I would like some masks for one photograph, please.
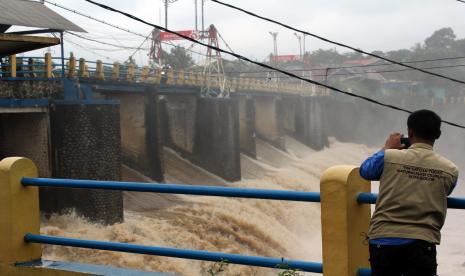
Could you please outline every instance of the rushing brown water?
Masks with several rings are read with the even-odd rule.
[[[42,233],[50,235],[171,247],[288,258],[312,261],[321,261],[320,204],[211,197],[125,193],[125,223],[109,226],[103,226],[92,224],[73,214],[61,216],[54,216],[49,220],[42,222]],[[289,138],[288,143],[288,152],[282,152],[261,141],[258,144],[258,161],[242,156],[244,180],[236,183],[227,183],[181,159],[171,151],[166,151],[167,169],[167,182],[215,185],[308,191],[319,191],[319,176],[328,167],[340,164],[349,164],[358,165],[373,150],[361,145],[332,142],[330,148],[316,152]],[[149,256],[53,246],[45,246],[44,258],[48,259],[110,265],[152,271],[167,272],[184,275],[208,275],[207,271],[214,265],[210,262],[190,261],[181,259]],[[277,275],[277,271],[236,265],[228,265],[227,270],[219,275]],[[460,263],[465,255],[464,247],[455,246],[452,252],[446,250],[446,254],[454,254],[453,262],[454,268],[446,264],[445,271],[454,273],[446,275],[465,275],[465,269]],[[125,180],[144,181],[148,179],[127,168],[123,171]],[[455,237],[458,232],[454,227],[449,236]],[[462,269],[462,273],[456,274],[457,269]]]

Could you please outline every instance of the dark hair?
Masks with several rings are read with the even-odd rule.
[[[441,119],[435,112],[428,110],[419,110],[410,114],[408,118],[407,123],[408,128],[412,130],[415,135],[423,139],[428,140],[435,140],[439,138],[441,134],[441,129],[440,131],[441,123]]]

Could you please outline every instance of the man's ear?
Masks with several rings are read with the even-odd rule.
[[[408,129],[408,138],[411,139],[413,138],[414,134],[412,130],[410,129]]]

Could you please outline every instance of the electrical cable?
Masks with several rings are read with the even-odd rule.
[[[55,6],[68,11],[72,12],[81,16],[86,17],[90,19],[101,23],[112,27],[129,33],[145,38],[145,35],[124,28],[107,22],[103,20],[99,19],[96,18],[85,14],[70,8],[65,7],[56,3],[46,0],[44,0],[44,2]]]
[[[67,31],[65,32],[76,37],[90,41],[92,41],[100,44],[114,47],[123,49],[132,50],[140,50],[140,49],[144,50],[148,50],[148,48],[141,48],[141,46],[137,47],[123,46],[110,43],[101,41],[83,36],[69,31]]]
[[[234,53],[234,49],[233,51],[232,49],[226,41],[222,36],[218,30],[217,33],[219,37],[225,45],[229,51],[230,51]]]
[[[106,59],[110,60],[113,59],[109,57],[98,53],[87,48],[75,42],[74,42],[68,38],[65,38],[65,41],[72,44],[73,45],[78,47],[95,55],[102,57]]]
[[[129,56],[128,60],[130,60],[138,51],[139,53],[139,51],[144,43],[147,41],[150,36],[151,36],[152,32],[150,32],[145,38],[136,50]]]
[[[378,64],[356,65],[350,66],[328,67],[321,67],[306,69],[299,69],[287,70],[290,71],[314,71],[329,70],[333,70],[349,68],[355,68],[376,67],[391,66],[395,66],[397,65],[386,63],[382,63],[384,64]],[[428,62],[439,61],[452,60],[465,59],[465,56],[461,56],[457,57],[448,57],[432,59],[418,60],[406,61],[403,63],[423,63]],[[262,71],[231,71],[227,73],[251,73],[270,72],[265,70],[264,70]],[[410,69],[408,70],[412,70],[414,69]]]
[[[349,45],[334,41],[312,33],[306,32],[308,31],[298,29],[275,20],[258,15],[254,13],[235,6],[230,4],[225,3],[217,0],[211,0],[211,1],[224,6],[240,11],[249,15],[263,20],[269,22],[279,25],[283,27],[303,34],[308,35],[329,43],[352,50],[356,52],[381,59],[391,63],[395,64],[425,73],[434,76],[452,81],[458,83],[465,84],[465,81],[457,79],[440,74],[424,70],[410,65],[387,58],[383,57],[379,55],[367,52]]]
[[[392,70],[370,71],[356,72],[340,73],[336,73],[325,75],[327,74],[312,75],[312,77],[332,76],[353,75],[365,74],[380,73],[393,73],[398,72],[413,71],[413,69],[401,69],[397,70]],[[429,67],[425,67],[421,69],[441,69],[450,68],[465,67],[465,64],[460,64],[456,65],[439,66]],[[295,70],[286,70],[287,72],[291,72],[312,71],[312,70],[297,69]],[[248,71],[250,72],[245,72],[246,73],[268,73],[271,71]],[[239,73],[243,74],[244,72],[225,72],[226,73]]]
[[[335,87],[322,83],[309,79],[304,78],[296,75],[268,65],[266,64],[255,61],[241,55],[233,53],[229,51],[207,44],[184,35],[168,29],[148,22],[135,16],[100,3],[90,0],[85,0],[85,1],[93,4],[107,10],[124,15],[125,16],[134,20],[155,28],[157,28],[166,32],[177,35],[185,39],[198,44],[223,53],[228,54],[237,58],[257,65],[265,68],[279,72],[294,78],[330,89],[339,93],[347,95],[353,97],[365,100],[374,104],[386,107],[391,109],[405,112],[410,114],[412,111],[396,106],[389,104],[383,103],[379,101],[363,96],[355,94],[351,92],[345,91]],[[443,123],[450,125],[458,128],[465,129],[465,126],[455,123],[448,121],[442,120]]]
[[[146,36],[140,33],[135,32],[113,24],[107,22],[85,14],[80,12],[55,3],[47,0],[43,1],[47,3],[53,5],[57,7],[74,13],[87,18],[101,23],[112,27],[143,38],[146,38]],[[447,60],[461,59],[465,58],[465,56],[461,57],[448,57],[444,58],[432,59],[412,61],[407,61],[402,63],[414,63],[434,61]],[[382,64],[378,65],[359,65],[340,67],[329,67],[329,69],[350,68],[361,67],[380,66],[393,65],[391,64]],[[187,50],[200,55],[206,56],[205,54],[193,51],[187,49]],[[176,45],[172,43],[162,42],[164,44],[170,45],[176,47]],[[313,70],[328,69],[326,68],[314,68]],[[223,42],[227,43],[223,38]]]
[[[117,29],[146,39],[147,37],[146,35],[132,31],[129,29],[124,28],[114,24],[109,23],[105,21],[94,17],[83,13],[78,11],[58,4],[47,0],[44,0],[44,2],[57,7],[68,11],[87,18],[106,25]],[[200,53],[193,50],[187,49],[186,50],[188,51],[199,55],[206,56],[206,54]],[[176,47],[178,46],[171,42],[164,42],[162,41],[161,43],[166,45],[170,45]],[[138,52],[136,50],[136,52],[134,54]]]

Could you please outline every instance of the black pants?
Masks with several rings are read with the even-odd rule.
[[[370,244],[369,248],[370,254],[370,260],[372,271],[372,276],[433,276],[437,275],[436,246],[433,244],[423,241],[415,241],[405,245],[378,245]]]

